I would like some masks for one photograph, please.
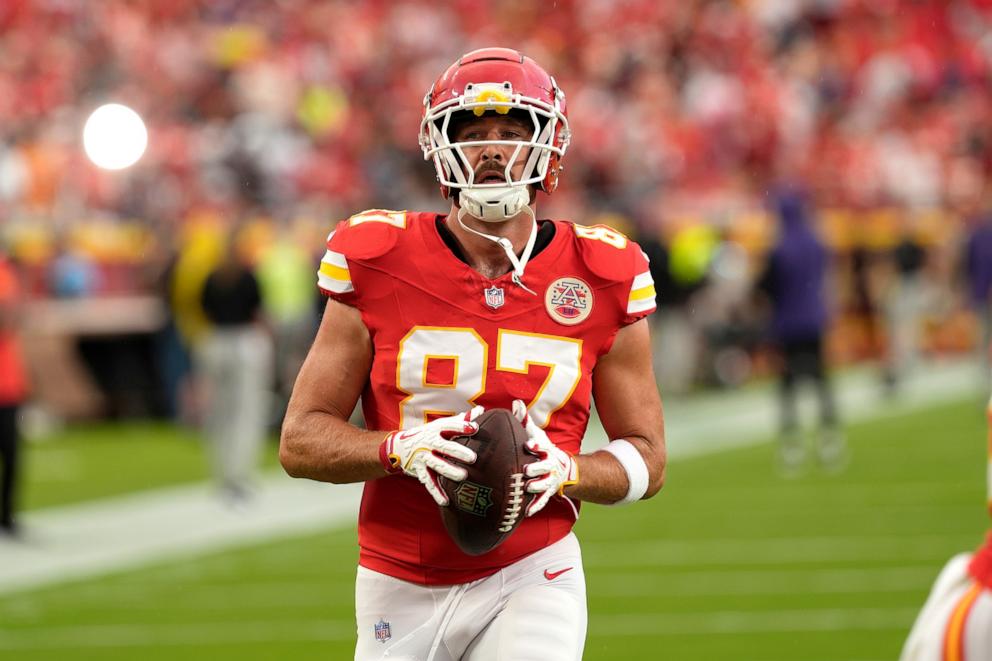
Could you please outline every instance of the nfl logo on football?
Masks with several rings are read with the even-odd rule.
[[[375,639],[380,642],[384,643],[391,638],[390,623],[382,620],[378,621],[380,622],[374,624]]]
[[[494,286],[484,290],[486,304],[493,309],[497,309],[504,305],[504,289]]]

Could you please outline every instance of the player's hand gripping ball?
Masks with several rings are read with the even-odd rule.
[[[525,510],[534,496],[526,492],[525,466],[538,461],[538,457],[525,451],[528,435],[518,420],[507,409],[490,409],[474,420],[479,429],[474,433],[451,438],[473,450],[477,458],[473,464],[460,464],[467,472],[466,478],[460,482],[439,476],[439,485],[448,498],[448,505],[440,508],[443,521],[448,533],[462,551],[470,555],[481,555],[494,549],[510,535],[524,518]]]

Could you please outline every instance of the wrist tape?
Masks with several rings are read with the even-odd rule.
[[[628,478],[628,489],[626,495],[614,504],[618,505],[632,503],[641,499],[647,491],[649,480],[648,468],[641,454],[635,446],[625,439],[618,439],[610,442],[603,450],[613,455],[619,462],[623,468]]]

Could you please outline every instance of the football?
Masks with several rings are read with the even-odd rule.
[[[480,429],[472,435],[458,436],[452,439],[476,451],[477,459],[473,464],[458,464],[466,468],[469,476],[460,483],[439,476],[439,484],[449,498],[449,505],[440,508],[446,530],[460,549],[468,555],[481,555],[494,549],[512,533],[524,517],[525,509],[533,495],[525,492],[524,466],[539,459],[523,450],[527,435],[522,425],[505,409],[490,409],[476,419]]]

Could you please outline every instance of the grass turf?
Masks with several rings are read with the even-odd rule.
[[[799,480],[784,480],[775,475],[771,445],[750,448],[673,463],[664,493],[656,499],[628,508],[586,507],[577,531],[583,543],[589,594],[590,625],[585,659],[610,659],[863,661],[895,658],[939,568],[955,553],[976,547],[988,522],[984,514],[985,434],[982,410],[969,401],[857,425],[848,430],[853,452],[850,468],[838,476],[811,471]],[[274,659],[347,659],[353,651],[352,594],[357,549],[351,528],[155,565],[149,568],[0,598],[0,657],[31,661],[55,659]]]
[[[98,423],[69,427],[44,440],[25,444],[23,509],[28,510],[115,496],[142,490],[207,480],[210,473],[204,437],[192,430],[166,423],[140,422]],[[277,447],[275,441],[266,444],[261,460],[263,466],[275,466],[277,462]]]

